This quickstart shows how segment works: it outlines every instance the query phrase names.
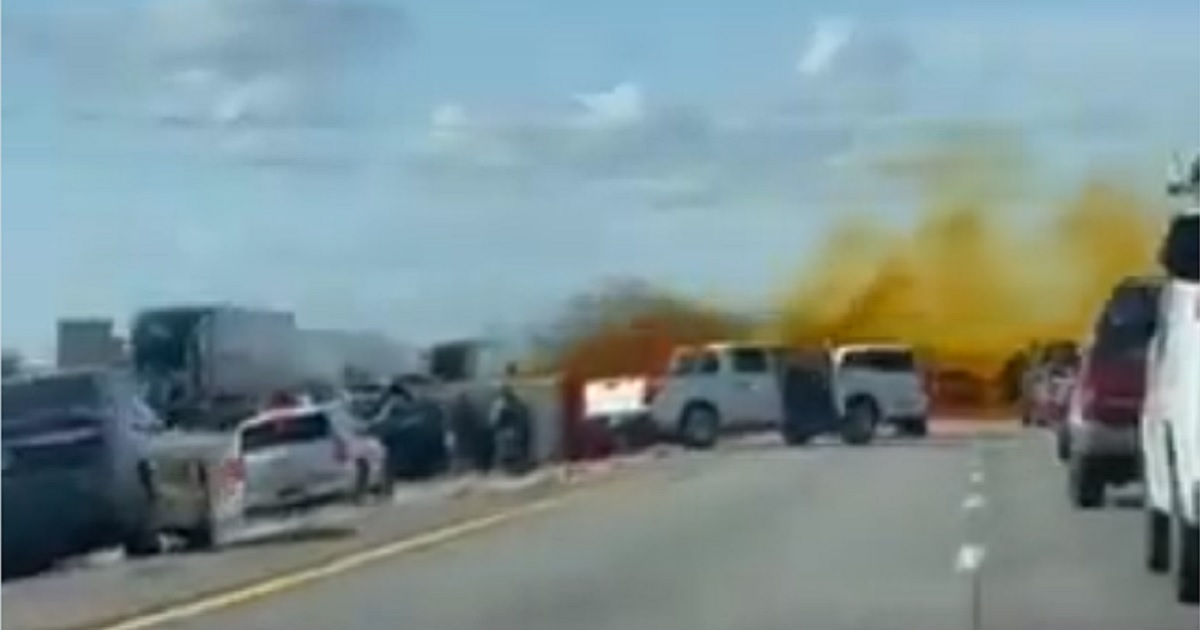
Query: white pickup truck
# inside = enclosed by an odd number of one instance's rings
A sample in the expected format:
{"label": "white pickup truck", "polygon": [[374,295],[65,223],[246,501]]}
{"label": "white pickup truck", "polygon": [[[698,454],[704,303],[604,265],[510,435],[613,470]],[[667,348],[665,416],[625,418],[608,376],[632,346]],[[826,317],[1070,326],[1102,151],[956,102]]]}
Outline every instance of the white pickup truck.
{"label": "white pickup truck", "polygon": [[1146,393],[1141,425],[1141,446],[1144,478],[1147,488],[1146,515],[1146,564],[1154,572],[1174,571],[1177,597],[1182,602],[1194,604],[1200,599],[1200,159],[1199,155],[1191,168],[1190,179],[1174,184],[1172,192],[1180,196],[1193,196],[1196,203],[1172,218],[1159,253],[1159,260],[1168,278],[1161,295],[1159,326],[1151,343],[1147,362]]}
{"label": "white pickup truck", "polygon": [[[880,424],[889,423],[908,435],[924,435],[927,430],[928,401],[912,347],[900,344],[859,344],[839,346],[820,351],[818,361],[795,361],[796,353],[782,346],[725,342],[676,349],[661,387],[651,402],[651,415],[660,432],[694,448],[712,448],[721,433],[768,429],[782,430],[790,443],[804,443],[812,436],[850,426],[856,430],[843,434],[847,441],[858,443],[869,441]],[[803,369],[815,374],[820,391],[797,391],[805,380],[790,378]]]}

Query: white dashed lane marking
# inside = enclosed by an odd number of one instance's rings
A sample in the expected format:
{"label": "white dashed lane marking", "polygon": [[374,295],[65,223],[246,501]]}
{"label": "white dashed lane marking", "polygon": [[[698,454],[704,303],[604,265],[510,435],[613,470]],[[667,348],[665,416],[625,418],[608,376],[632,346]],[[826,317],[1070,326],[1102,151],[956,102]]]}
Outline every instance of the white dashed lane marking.
{"label": "white dashed lane marking", "polygon": [[971,511],[978,510],[986,506],[986,499],[982,494],[976,493],[970,493],[964,500],[962,504],[962,508],[967,511]]}
{"label": "white dashed lane marking", "polygon": [[978,571],[982,564],[986,556],[986,549],[983,545],[971,544],[964,544],[959,550],[955,562],[955,571],[962,573],[973,573]]}

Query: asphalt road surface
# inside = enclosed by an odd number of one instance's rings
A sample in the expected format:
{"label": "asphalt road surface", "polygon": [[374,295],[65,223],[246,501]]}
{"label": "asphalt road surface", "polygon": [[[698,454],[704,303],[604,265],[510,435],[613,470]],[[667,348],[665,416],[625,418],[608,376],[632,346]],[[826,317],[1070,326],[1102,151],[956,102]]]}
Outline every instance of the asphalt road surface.
{"label": "asphalt road surface", "polygon": [[[1140,512],[1127,504],[1092,513],[1077,513],[1065,505],[1062,476],[1046,439],[1037,433],[1005,438],[945,437],[856,448],[833,445],[794,449],[768,444],[681,455],[627,478],[588,488],[429,548],[392,555],[300,585],[265,588],[190,617],[160,620],[155,627],[242,630],[573,630],[734,630],[775,629],[828,630],[961,630],[977,627],[993,630],[1179,630],[1196,627],[1196,611],[1174,604],[1168,579],[1146,575],[1140,564]],[[977,578],[957,564],[974,560],[971,544],[985,549]]]}

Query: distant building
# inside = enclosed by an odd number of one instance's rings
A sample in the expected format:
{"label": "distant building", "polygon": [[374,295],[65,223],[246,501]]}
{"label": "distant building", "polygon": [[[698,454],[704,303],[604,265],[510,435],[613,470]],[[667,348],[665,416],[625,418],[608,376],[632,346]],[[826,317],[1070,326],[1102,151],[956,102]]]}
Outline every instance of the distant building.
{"label": "distant building", "polygon": [[0,358],[0,369],[2,369],[2,376],[5,378],[21,373],[23,366],[23,358],[20,353],[14,350],[4,349]]}
{"label": "distant building", "polygon": [[117,365],[123,361],[124,349],[123,341],[114,334],[114,321],[108,318],[72,318],[59,320],[57,327],[57,352],[56,363],[59,368],[66,368]]}

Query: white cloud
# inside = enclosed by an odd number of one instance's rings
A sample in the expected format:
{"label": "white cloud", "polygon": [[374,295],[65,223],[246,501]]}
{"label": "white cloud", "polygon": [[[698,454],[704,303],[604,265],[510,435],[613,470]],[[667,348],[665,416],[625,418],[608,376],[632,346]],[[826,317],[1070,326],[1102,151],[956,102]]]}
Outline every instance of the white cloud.
{"label": "white cloud", "polygon": [[514,185],[526,195],[532,190],[585,190],[647,201],[653,206],[674,208],[709,206],[733,199],[752,199],[768,203],[788,203],[811,193],[827,160],[847,149],[852,139],[841,120],[830,118],[817,121],[788,115],[727,116],[713,112],[657,105],[645,98],[642,88],[631,82],[592,94],[575,96],[555,110],[534,115],[485,117],[470,112],[461,104],[444,104],[432,110],[424,138],[415,148],[416,165],[425,170],[425,182],[457,195],[494,195],[498,186],[510,191]]}
{"label": "white cloud", "polygon": [[609,90],[596,93],[577,94],[574,99],[583,106],[584,110],[577,120],[578,124],[590,128],[607,129],[627,127],[637,124],[645,118],[645,103],[641,87],[635,83],[623,82]]}
{"label": "white cloud", "polygon": [[15,36],[15,51],[28,59],[42,62],[47,74],[65,88],[73,115],[90,121],[120,120],[208,130],[219,135],[215,146],[239,145],[225,137],[236,130],[342,128],[354,125],[357,113],[367,99],[350,97],[344,88],[348,76],[364,71],[366,61],[376,68],[387,65],[404,41],[404,20],[394,5],[378,0],[159,0],[152,2],[20,13],[4,23],[6,56],[9,52],[8,36]]}
{"label": "white cloud", "polygon": [[818,76],[826,71],[853,35],[855,23],[847,18],[826,18],[818,21],[815,25],[809,41],[797,64],[797,71],[804,76]]}

